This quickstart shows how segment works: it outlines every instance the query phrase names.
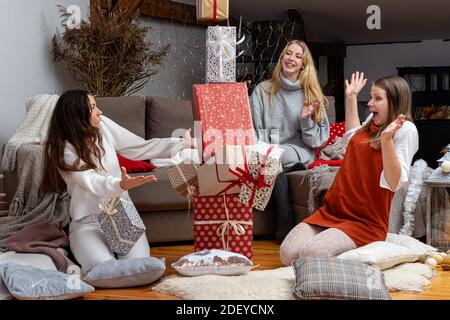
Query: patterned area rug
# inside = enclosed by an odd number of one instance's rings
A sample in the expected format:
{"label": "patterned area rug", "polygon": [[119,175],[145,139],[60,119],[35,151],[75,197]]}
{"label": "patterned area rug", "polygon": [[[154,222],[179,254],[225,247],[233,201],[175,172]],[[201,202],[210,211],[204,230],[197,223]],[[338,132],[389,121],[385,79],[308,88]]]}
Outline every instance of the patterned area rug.
{"label": "patterned area rug", "polygon": [[[159,283],[152,287],[153,291],[174,295],[187,300],[209,300],[213,299],[222,300],[294,300],[292,293],[295,282],[295,277],[292,267],[285,267],[272,270],[252,271],[246,275],[238,276],[221,276],[209,275],[194,277],[184,277],[177,275],[172,275],[162,279]],[[434,271],[430,269],[427,265],[419,263],[405,263],[390,269],[384,270],[383,272],[386,284],[390,291],[423,292],[423,287],[431,283],[429,279],[434,275]]]}

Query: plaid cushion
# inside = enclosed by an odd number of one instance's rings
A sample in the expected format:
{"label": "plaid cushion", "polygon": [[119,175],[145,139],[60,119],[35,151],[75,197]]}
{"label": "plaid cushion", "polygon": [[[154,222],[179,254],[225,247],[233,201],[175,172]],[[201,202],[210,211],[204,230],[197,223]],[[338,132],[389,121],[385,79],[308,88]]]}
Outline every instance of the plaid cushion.
{"label": "plaid cushion", "polygon": [[297,299],[329,299],[352,300],[389,300],[391,299],[384,281],[383,275],[379,269],[362,263],[342,259],[323,257],[305,257],[296,259],[293,264],[296,281],[293,293]]}

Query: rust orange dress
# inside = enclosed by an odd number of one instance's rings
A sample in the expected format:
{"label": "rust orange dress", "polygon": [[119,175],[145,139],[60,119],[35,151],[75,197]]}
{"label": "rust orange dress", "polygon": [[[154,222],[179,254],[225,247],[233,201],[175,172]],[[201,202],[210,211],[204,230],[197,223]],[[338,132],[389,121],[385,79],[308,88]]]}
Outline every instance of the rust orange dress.
{"label": "rust orange dress", "polygon": [[[388,231],[390,207],[394,192],[384,188],[380,187],[380,178],[383,168],[381,150],[377,150],[369,145],[370,133],[358,131],[350,140],[341,166],[332,185],[325,195],[323,206],[302,222],[310,224],[339,229],[348,235],[358,247],[377,241],[384,241]],[[378,129],[372,122],[371,133]]]}

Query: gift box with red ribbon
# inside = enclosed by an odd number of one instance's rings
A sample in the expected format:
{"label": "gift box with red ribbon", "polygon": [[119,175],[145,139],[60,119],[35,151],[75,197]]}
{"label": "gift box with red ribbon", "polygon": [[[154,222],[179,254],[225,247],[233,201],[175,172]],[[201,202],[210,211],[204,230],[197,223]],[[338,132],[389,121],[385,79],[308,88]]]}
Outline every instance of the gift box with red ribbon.
{"label": "gift box with red ribbon", "polygon": [[229,172],[229,165],[225,164],[211,163],[211,160],[206,163],[202,165],[198,168],[198,177],[199,195],[204,196],[208,196],[215,195],[223,193],[232,194],[240,194],[240,184],[235,175]]}
{"label": "gift box with red ribbon", "polygon": [[249,152],[251,150],[251,146],[239,146],[227,145],[221,150],[217,152],[215,156],[209,159],[197,169],[198,177],[199,196],[209,196],[223,193],[232,194],[236,194],[240,193],[241,182],[233,172],[238,168],[244,168],[244,161],[245,157],[243,153]]}
{"label": "gift box with red ribbon", "polygon": [[208,21],[215,22],[220,21],[227,20],[229,15],[229,0],[196,0],[196,5],[197,21]]}
{"label": "gift box with red ribbon", "polygon": [[221,249],[242,254],[252,259],[253,232],[253,221],[252,208],[240,203],[237,195],[227,195],[225,194],[213,196],[199,196],[197,193],[194,197],[194,234],[195,250],[198,251],[205,249]]}
{"label": "gift box with red ribbon", "polygon": [[276,178],[282,171],[281,156],[284,150],[276,145],[272,145],[262,142],[257,142],[259,143],[253,146],[248,159],[245,158],[244,169],[238,168],[231,172],[242,182],[239,197],[239,201],[248,206],[263,211],[267,205],[270,199]]}
{"label": "gift box with red ribbon", "polygon": [[216,150],[220,150],[226,145],[251,145],[255,143],[256,139],[254,133],[252,118],[247,88],[246,83],[212,83],[208,84],[200,84],[194,85],[193,92],[193,113],[195,121],[201,121],[203,156],[202,163],[216,154]]}

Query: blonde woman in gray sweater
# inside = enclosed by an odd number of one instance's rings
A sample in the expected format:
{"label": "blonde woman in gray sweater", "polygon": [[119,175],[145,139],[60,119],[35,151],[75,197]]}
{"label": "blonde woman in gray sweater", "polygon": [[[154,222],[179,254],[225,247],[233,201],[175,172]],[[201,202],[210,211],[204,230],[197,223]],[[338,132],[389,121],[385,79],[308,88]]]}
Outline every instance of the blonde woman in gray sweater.
{"label": "blonde woman in gray sweater", "polygon": [[279,214],[276,236],[281,241],[294,226],[296,222],[294,213],[289,203],[288,193],[287,172],[304,169],[315,160],[315,149],[325,143],[329,136],[329,122],[325,110],[328,101],[323,94],[319,83],[312,56],[306,44],[302,41],[292,40],[284,48],[279,58],[270,80],[265,81],[257,85],[251,96],[252,115],[255,129],[258,140],[272,144],[279,144],[284,150],[282,161],[284,171],[277,179],[273,192]]}

